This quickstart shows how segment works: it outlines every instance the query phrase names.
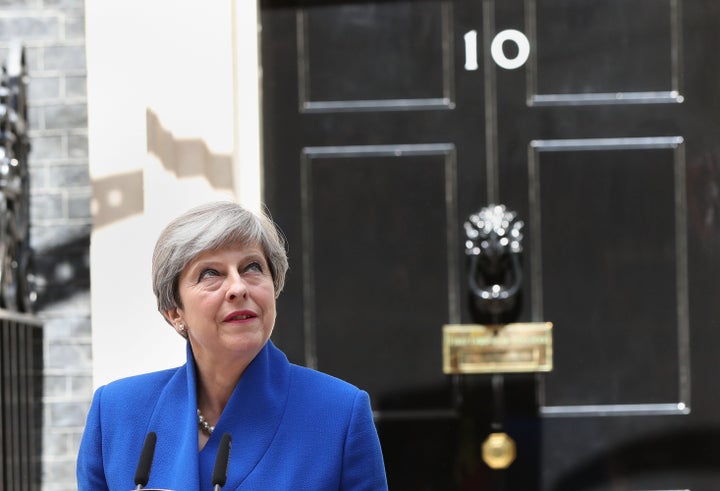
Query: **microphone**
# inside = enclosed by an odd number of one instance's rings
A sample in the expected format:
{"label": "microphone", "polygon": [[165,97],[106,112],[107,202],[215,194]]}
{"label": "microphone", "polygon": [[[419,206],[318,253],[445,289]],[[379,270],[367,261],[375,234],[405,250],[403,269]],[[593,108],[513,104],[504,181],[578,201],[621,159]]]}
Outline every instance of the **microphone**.
{"label": "microphone", "polygon": [[231,435],[228,433],[224,433],[221,439],[216,457],[215,464],[212,476],[212,483],[214,491],[218,491],[226,484],[229,462],[229,457],[231,446]]}
{"label": "microphone", "polygon": [[134,481],[136,485],[136,490],[142,489],[148,482],[154,454],[157,437],[155,432],[150,431],[147,435],[142,450],[136,470]]}

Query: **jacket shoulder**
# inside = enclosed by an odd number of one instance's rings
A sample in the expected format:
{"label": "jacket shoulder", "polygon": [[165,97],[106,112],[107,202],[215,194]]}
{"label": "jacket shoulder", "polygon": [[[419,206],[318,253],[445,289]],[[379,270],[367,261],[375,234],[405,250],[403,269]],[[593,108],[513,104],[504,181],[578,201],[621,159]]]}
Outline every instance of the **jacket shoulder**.
{"label": "jacket shoulder", "polygon": [[312,397],[329,398],[333,400],[343,399],[347,401],[353,401],[362,390],[348,382],[334,376],[307,367],[291,364],[291,370],[292,384],[294,388],[299,389]]}
{"label": "jacket shoulder", "polygon": [[98,393],[102,392],[102,404],[116,406],[116,405],[125,406],[140,403],[144,401],[154,401],[169,381],[180,368],[174,368],[165,370],[138,375],[122,378],[109,383],[99,388]]}

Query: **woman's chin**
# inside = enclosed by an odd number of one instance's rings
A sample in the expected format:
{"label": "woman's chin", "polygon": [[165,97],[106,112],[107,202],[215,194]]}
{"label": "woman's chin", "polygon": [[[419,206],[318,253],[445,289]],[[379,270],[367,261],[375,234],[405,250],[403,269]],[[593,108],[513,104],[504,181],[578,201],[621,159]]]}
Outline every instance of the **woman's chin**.
{"label": "woman's chin", "polygon": [[256,332],[258,333],[247,333],[232,335],[223,339],[222,343],[228,351],[245,355],[252,355],[253,358],[264,346],[269,338],[265,333]]}

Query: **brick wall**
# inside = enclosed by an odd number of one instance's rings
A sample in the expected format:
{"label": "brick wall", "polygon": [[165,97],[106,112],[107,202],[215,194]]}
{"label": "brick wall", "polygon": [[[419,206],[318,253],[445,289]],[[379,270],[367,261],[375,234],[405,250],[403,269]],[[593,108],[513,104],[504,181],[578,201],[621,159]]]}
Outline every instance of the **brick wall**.
{"label": "brick wall", "polygon": [[91,347],[89,277],[89,240],[91,229],[90,203],[91,193],[88,171],[84,7],[84,0],[0,0],[0,59],[5,60],[8,42],[18,38],[25,47],[30,78],[29,91],[29,118],[32,149],[29,158],[31,174],[31,242],[36,252],[36,267],[41,284],[37,315],[44,321],[44,415],[42,467],[44,491],[76,490],[75,462],[78,445],[91,395]]}

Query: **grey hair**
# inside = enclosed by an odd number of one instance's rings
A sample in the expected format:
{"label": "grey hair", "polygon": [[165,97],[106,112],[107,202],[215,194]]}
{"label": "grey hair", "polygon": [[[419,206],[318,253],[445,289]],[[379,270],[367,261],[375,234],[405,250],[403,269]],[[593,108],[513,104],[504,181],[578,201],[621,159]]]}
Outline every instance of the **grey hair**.
{"label": "grey hair", "polygon": [[178,288],[179,279],[184,269],[195,257],[206,251],[218,249],[231,244],[248,245],[258,245],[264,254],[271,272],[276,299],[283,289],[288,265],[284,236],[268,214],[263,212],[255,213],[235,203],[227,201],[209,203],[195,207],[170,222],[161,233],[156,243],[152,259],[152,287],[157,300],[158,309],[161,313],[182,306]]}

